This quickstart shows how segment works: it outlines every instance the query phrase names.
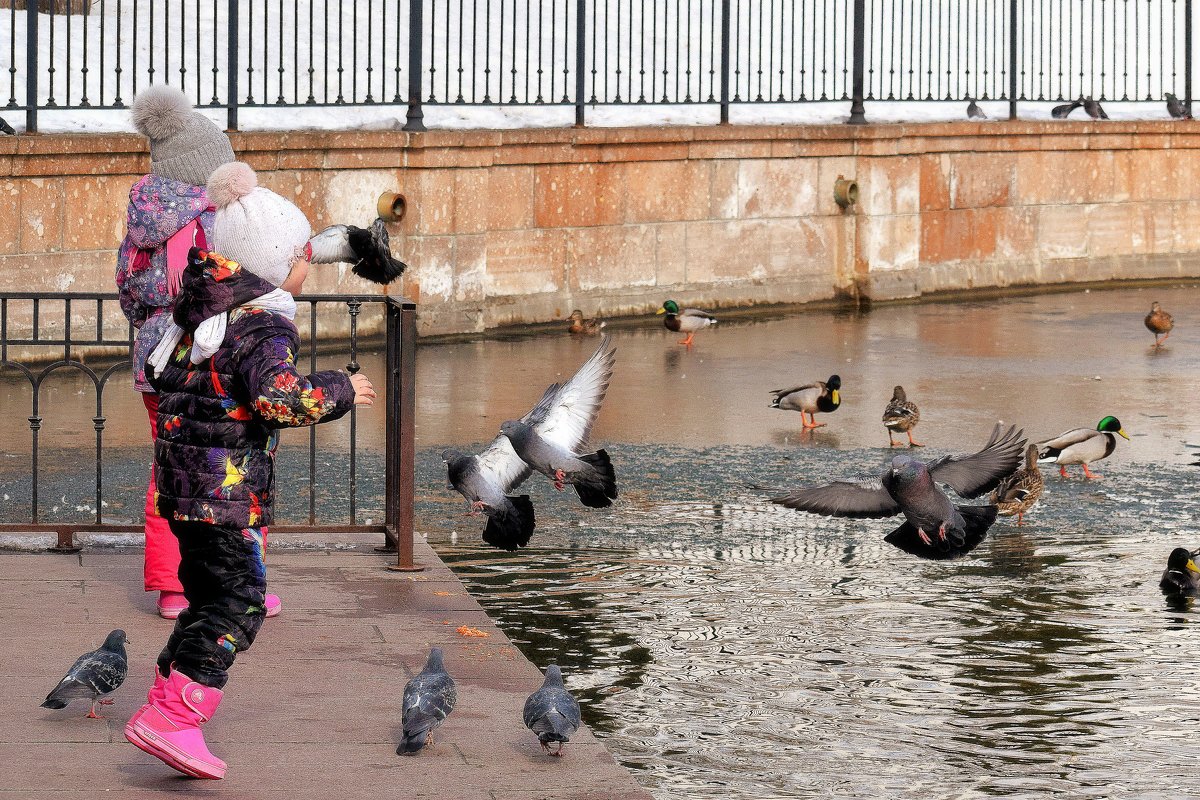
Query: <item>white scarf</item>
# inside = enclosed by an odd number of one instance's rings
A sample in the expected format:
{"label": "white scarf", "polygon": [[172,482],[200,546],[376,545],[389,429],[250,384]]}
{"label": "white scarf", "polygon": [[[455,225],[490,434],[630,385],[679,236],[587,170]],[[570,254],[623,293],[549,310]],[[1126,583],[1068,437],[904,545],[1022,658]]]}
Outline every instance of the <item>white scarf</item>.
{"label": "white scarf", "polygon": [[[191,364],[198,364],[215,354],[224,340],[228,321],[228,312],[205,319],[196,329],[190,354]],[[294,319],[296,312],[296,304],[292,295],[282,289],[277,288],[270,292],[243,303],[247,307],[258,308],[280,314],[290,320]],[[184,335],[184,330],[172,322],[146,360],[153,366],[156,375],[160,374],[170,360],[171,354]]]}

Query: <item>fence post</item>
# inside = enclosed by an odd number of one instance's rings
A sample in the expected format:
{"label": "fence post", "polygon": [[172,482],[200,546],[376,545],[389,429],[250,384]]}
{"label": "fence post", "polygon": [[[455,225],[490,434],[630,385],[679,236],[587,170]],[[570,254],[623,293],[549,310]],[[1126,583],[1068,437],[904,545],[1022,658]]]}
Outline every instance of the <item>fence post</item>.
{"label": "fence post", "polygon": [[415,476],[415,390],[417,339],[416,304],[409,300],[389,301],[387,323],[387,399],[385,452],[387,489],[386,524],[396,537],[397,562],[388,568],[395,571],[422,571],[423,567],[415,565],[413,551]]}
{"label": "fence post", "polygon": [[865,79],[865,10],[866,0],[854,0],[853,59],[853,73],[852,104],[848,124],[857,125],[866,124],[864,99],[865,93],[864,87]]}
{"label": "fence post", "polygon": [[238,0],[229,0],[228,5],[227,67],[227,129],[235,132],[238,128],[238,75],[239,65],[238,52],[239,30],[239,12]]}
{"label": "fence post", "polygon": [[729,89],[730,73],[730,0],[722,0],[721,43],[721,74],[720,97],[720,124],[729,124],[729,113],[730,93]]}
{"label": "fence post", "polygon": [[35,133],[37,129],[38,89],[38,70],[39,66],[38,51],[39,42],[38,27],[38,3],[34,0],[28,0],[26,8],[27,29],[26,38],[27,45],[26,72],[26,133]]}
{"label": "fence post", "polygon": [[1017,120],[1017,105],[1018,83],[1017,75],[1018,65],[1018,37],[1019,33],[1018,18],[1018,0],[1010,0],[1010,22],[1009,31],[1010,35],[1009,50],[1009,120]]}
{"label": "fence post", "polygon": [[1185,80],[1184,93],[1185,97],[1184,104],[1190,118],[1192,107],[1192,87],[1193,67],[1192,63],[1193,51],[1193,33],[1192,26],[1193,22],[1192,5],[1192,0],[1185,0],[1184,12],[1185,16],[1185,32],[1184,37],[1185,59]]}
{"label": "fence post", "polygon": [[423,21],[423,0],[409,0],[410,8],[408,103],[407,118],[403,131],[422,132],[427,129],[424,125],[421,96],[422,88],[422,43]]}
{"label": "fence post", "polygon": [[585,123],[585,102],[584,98],[585,90],[585,77],[584,73],[586,65],[585,43],[586,33],[585,17],[586,9],[586,0],[577,0],[576,5],[577,20],[576,29],[577,47],[575,68],[576,72],[575,125],[582,128]]}

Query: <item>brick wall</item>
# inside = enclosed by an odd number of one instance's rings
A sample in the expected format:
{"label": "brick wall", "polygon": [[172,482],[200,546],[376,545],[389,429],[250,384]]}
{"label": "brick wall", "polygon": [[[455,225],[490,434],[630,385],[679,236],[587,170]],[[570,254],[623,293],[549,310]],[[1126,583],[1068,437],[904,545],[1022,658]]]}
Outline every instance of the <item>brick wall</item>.
{"label": "brick wall", "polygon": [[[413,266],[399,290],[421,302],[421,327],[425,334],[478,331],[489,327],[562,318],[574,307],[608,316],[650,312],[666,298],[714,307],[766,302],[800,302],[859,294],[880,299],[969,287],[1200,275],[1200,125],[1188,122],[962,123],[951,124],[793,127],[767,126],[500,131],[233,133],[234,149],[257,169],[264,184],[297,202],[317,227],[334,222],[369,223],[380,191],[401,190],[408,198],[408,216],[392,228],[394,250]],[[144,141],[132,135],[46,135],[0,138],[0,289],[109,290],[129,185],[149,167]],[[308,289],[332,292],[378,292],[343,268],[318,269]],[[841,175],[858,180],[860,203],[843,212],[833,200],[833,182]]]}

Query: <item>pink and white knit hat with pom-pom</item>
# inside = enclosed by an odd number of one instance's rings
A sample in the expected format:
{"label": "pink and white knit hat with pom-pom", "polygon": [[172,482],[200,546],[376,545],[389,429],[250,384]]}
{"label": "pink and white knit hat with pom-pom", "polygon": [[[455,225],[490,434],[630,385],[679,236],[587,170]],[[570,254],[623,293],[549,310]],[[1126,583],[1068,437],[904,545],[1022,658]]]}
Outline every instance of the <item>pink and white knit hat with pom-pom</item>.
{"label": "pink and white knit hat with pom-pom", "polygon": [[311,225],[301,210],[283,197],[258,185],[257,176],[249,165],[243,162],[233,162],[217,168],[207,182],[207,196],[216,209],[211,246],[214,251],[239,263],[242,267],[278,287],[285,281],[297,256],[302,253],[312,234]]}

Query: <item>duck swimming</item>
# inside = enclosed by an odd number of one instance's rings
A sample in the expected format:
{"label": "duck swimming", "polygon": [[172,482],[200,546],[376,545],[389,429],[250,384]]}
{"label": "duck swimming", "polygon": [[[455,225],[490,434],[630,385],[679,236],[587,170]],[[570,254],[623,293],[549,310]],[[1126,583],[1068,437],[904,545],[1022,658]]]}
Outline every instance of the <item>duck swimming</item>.
{"label": "duck swimming", "polygon": [[1069,430],[1052,439],[1038,444],[1040,463],[1055,463],[1059,465],[1060,476],[1067,478],[1066,464],[1081,464],[1086,478],[1097,478],[1102,477],[1090,471],[1088,464],[1106,458],[1114,452],[1116,445],[1115,433],[1128,440],[1129,438],[1118,419],[1112,416],[1105,416],[1098,424],[1095,430],[1083,428]]}
{"label": "duck swimming", "polygon": [[688,346],[692,344],[695,332],[717,323],[717,319],[712,315],[702,310],[693,308],[686,308],[681,311],[677,303],[673,300],[666,300],[656,314],[665,314],[664,325],[670,331],[687,333],[686,339],[680,340],[679,344]]}
{"label": "duck swimming", "polygon": [[568,318],[569,323],[568,330],[569,334],[582,335],[599,335],[607,323],[597,318],[589,319],[585,319],[581,310],[575,309]]}
{"label": "duck swimming", "polygon": [[[841,404],[840,388],[841,384],[840,376],[832,374],[826,382],[817,382],[785,389],[769,390],[775,395],[770,407],[801,412],[803,429],[811,429],[824,426],[826,423],[815,423],[815,412],[830,413],[836,410]],[[805,412],[811,416],[811,422],[805,418]]]}
{"label": "duck swimming", "polygon": [[1190,551],[1185,548],[1175,548],[1169,555],[1167,566],[1160,580],[1160,587],[1164,593],[1193,595],[1200,594],[1200,571],[1193,559],[1200,554],[1200,551]]}

